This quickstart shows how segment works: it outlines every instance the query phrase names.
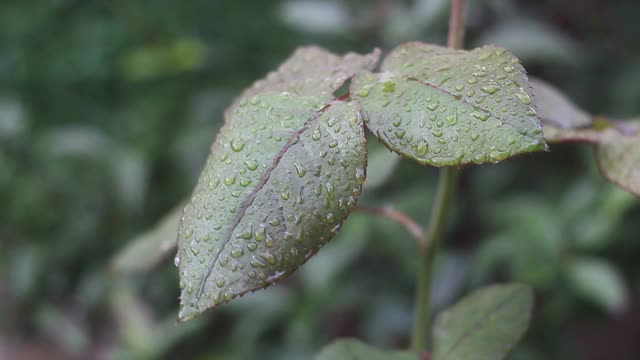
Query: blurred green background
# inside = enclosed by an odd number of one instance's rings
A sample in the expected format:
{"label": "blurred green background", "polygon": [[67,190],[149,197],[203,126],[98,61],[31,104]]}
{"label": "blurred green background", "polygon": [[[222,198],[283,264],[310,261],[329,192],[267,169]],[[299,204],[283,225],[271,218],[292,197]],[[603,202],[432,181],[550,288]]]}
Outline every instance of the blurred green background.
{"label": "blurred green background", "polygon": [[[367,52],[377,46],[386,51],[407,40],[446,43],[448,0],[306,0],[302,1],[160,0],[1,0],[0,5],[0,359],[307,359],[335,337],[354,336],[386,349],[406,347],[412,323],[413,287],[417,264],[415,246],[408,234],[395,223],[361,214],[352,215],[336,238],[286,282],[220,308],[184,325],[176,325],[178,281],[171,253],[157,261],[157,245],[142,247],[123,265],[114,262],[118,254],[190,194],[222,120],[222,111],[241,90],[276,67],[298,46],[315,43],[335,52]],[[500,164],[469,168],[463,172],[449,235],[439,260],[433,303],[439,310],[473,288],[496,281],[524,281],[537,289],[532,328],[512,359],[639,359],[640,353],[640,241],[639,237],[640,201],[602,180],[587,146],[553,146],[550,153],[523,156]],[[588,111],[624,118],[640,115],[640,4],[635,0],[478,0],[469,2],[467,48],[492,43],[511,49],[524,63],[529,72],[556,85]],[[400,160],[371,140],[369,178],[360,204],[396,207],[426,224],[437,172]],[[139,241],[174,240],[175,232],[170,223],[147,234]]]}

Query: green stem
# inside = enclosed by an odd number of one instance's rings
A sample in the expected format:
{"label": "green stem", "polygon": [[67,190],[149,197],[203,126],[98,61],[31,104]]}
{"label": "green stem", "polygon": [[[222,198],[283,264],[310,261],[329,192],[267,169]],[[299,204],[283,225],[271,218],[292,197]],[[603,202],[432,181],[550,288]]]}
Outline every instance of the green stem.
{"label": "green stem", "polygon": [[421,262],[417,282],[417,290],[415,304],[415,319],[412,343],[412,349],[416,352],[421,352],[425,347],[427,335],[427,330],[429,322],[429,307],[431,292],[433,269],[433,264],[437,247],[443,236],[447,225],[448,216],[456,184],[459,171],[457,168],[449,167],[444,167],[441,172],[436,195],[426,238],[428,241],[421,253]]}
{"label": "green stem", "polygon": [[[421,256],[420,267],[417,280],[417,288],[415,304],[414,327],[412,342],[412,350],[419,354],[424,350],[428,332],[431,291],[433,274],[433,265],[438,245],[443,237],[448,221],[449,212],[457,181],[459,169],[451,167],[445,167],[441,171],[427,235],[427,243],[421,248]],[[465,16],[466,0],[452,0],[451,13],[449,21],[448,47],[455,49],[462,48],[464,39],[465,27]]]}

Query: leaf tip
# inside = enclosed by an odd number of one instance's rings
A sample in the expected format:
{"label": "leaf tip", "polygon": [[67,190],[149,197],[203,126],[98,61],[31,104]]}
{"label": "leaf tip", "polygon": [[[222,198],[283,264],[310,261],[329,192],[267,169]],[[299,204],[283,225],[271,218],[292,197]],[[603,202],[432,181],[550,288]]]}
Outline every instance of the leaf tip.
{"label": "leaf tip", "polygon": [[189,305],[184,305],[183,303],[180,308],[178,315],[178,323],[183,323],[187,321],[192,319],[200,313],[197,309]]}

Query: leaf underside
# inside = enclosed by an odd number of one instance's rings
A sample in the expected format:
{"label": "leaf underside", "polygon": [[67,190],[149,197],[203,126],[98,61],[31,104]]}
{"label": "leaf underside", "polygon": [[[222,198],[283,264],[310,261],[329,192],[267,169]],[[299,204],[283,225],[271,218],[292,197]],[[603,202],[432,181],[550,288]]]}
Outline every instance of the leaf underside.
{"label": "leaf underside", "polygon": [[531,83],[538,106],[545,137],[550,143],[561,143],[576,142],[589,143],[595,145],[595,157],[601,172],[609,181],[636,195],[640,195],[640,119],[618,121],[590,115],[575,105],[550,84],[538,79],[532,79]]}
{"label": "leaf underside", "polygon": [[316,360],[417,360],[417,356],[411,352],[405,351],[384,351],[367,345],[355,339],[340,339],[323,348],[321,352],[313,358]]}
{"label": "leaf underside", "polygon": [[278,70],[248,89],[225,113],[225,123],[218,136],[190,201],[185,207],[178,235],[178,251],[176,262],[179,267],[181,294],[180,320],[186,320],[205,310],[230,300],[247,292],[262,288],[280,280],[300,266],[335,234],[351,209],[355,206],[365,177],[366,153],[362,113],[357,103],[335,100],[332,94],[344,81],[363,69],[370,69],[377,62],[378,52],[367,55],[348,54],[341,58],[316,47],[307,47],[299,50]]}
{"label": "leaf underside", "polygon": [[490,286],[476,291],[462,300],[457,304],[437,316],[434,327],[434,360],[498,360],[506,357],[523,335],[528,327],[533,300],[532,290],[527,286],[516,284]]}
{"label": "leaf underside", "polygon": [[380,73],[361,73],[352,81],[352,96],[361,103],[366,114],[366,126],[390,149],[422,164],[437,166],[494,163],[518,154],[547,149],[534,106],[530,87],[524,70],[515,57],[504,49],[488,46],[469,51],[456,50],[415,42],[399,46],[385,58]]}

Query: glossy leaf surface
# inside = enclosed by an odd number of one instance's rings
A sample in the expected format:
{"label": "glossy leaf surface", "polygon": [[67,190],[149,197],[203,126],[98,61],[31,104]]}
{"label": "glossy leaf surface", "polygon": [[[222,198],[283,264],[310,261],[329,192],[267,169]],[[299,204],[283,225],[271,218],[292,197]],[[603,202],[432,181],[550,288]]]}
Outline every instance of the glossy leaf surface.
{"label": "glossy leaf surface", "polygon": [[523,335],[528,327],[533,300],[532,290],[528,286],[517,284],[507,285],[494,285],[476,291],[463,299],[457,304],[438,315],[434,328],[434,360],[498,360],[506,357]]}
{"label": "glossy leaf surface", "polygon": [[350,55],[340,58],[315,47],[300,49],[277,71],[258,82],[227,110],[225,123],[218,136],[190,201],[185,208],[179,231],[176,261],[180,271],[181,305],[180,320],[186,320],[207,309],[228,301],[249,291],[265,287],[282,279],[303,263],[334,235],[357,201],[365,177],[366,153],[362,114],[357,103],[333,100],[332,92],[359,69],[373,66],[377,53],[366,56]]}
{"label": "glossy leaf surface", "polygon": [[352,85],[352,96],[362,104],[367,117],[367,127],[391,150],[422,164],[437,166],[450,166],[468,164],[494,163],[518,154],[547,149],[535,110],[527,77],[523,68],[512,54],[503,49],[489,46],[470,51],[456,50],[416,42],[402,45],[390,53],[384,61],[380,74],[362,73],[355,78]]}

